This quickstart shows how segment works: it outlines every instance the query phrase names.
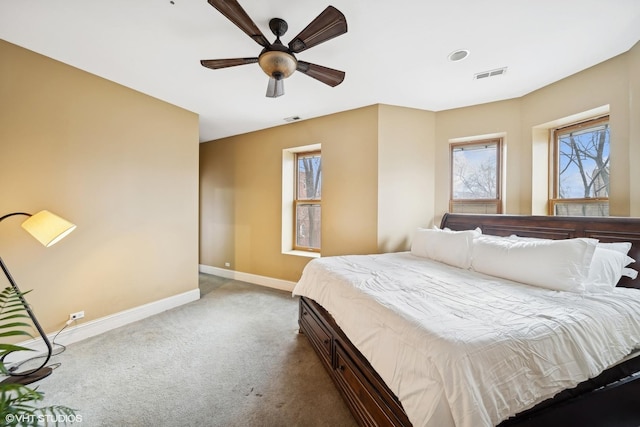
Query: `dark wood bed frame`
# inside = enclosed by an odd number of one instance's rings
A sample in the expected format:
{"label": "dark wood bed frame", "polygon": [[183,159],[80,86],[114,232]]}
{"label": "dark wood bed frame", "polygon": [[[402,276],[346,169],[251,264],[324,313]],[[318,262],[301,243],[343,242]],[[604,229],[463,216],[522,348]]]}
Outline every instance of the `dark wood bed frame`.
{"label": "dark wood bed frame", "polygon": [[[333,380],[358,423],[363,426],[412,426],[397,398],[371,366],[364,356],[359,352],[325,309],[309,298],[300,297],[299,330],[306,335]],[[555,397],[500,424],[502,426],[562,426],[635,427],[640,425],[640,376],[634,373],[640,371],[640,357],[636,357],[570,390],[566,390]],[[638,270],[640,266],[640,218],[606,217],[600,218],[498,215],[444,214],[440,227],[455,230],[481,228],[483,234],[506,236],[514,234],[525,237],[560,239],[583,237],[597,238],[602,242],[632,242],[632,248],[628,255],[639,261],[629,266]],[[640,278],[633,280],[623,277],[617,286],[640,288]]]}

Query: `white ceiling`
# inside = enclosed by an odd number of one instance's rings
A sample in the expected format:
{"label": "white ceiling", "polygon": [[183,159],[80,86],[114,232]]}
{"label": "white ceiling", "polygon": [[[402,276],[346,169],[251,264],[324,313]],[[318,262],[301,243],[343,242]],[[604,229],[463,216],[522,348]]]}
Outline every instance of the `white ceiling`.
{"label": "white ceiling", "polygon": [[[275,16],[287,20],[290,29],[282,38],[285,45],[330,3],[345,14],[349,33],[296,55],[302,60],[346,71],[345,81],[334,89],[298,72],[285,81],[285,95],[276,99],[264,97],[268,79],[256,63],[214,71],[200,66],[200,59],[256,57],[262,48],[204,0],[0,0],[0,38],[199,114],[201,142],[285,124],[283,119],[295,115],[305,119],[378,103],[397,105],[436,111],[518,97],[629,50],[640,38],[640,0],[325,0],[238,0],[269,40],[274,40],[267,23]],[[506,75],[474,81],[475,73],[508,66]],[[457,49],[470,49],[469,57],[455,64],[446,57]]]}

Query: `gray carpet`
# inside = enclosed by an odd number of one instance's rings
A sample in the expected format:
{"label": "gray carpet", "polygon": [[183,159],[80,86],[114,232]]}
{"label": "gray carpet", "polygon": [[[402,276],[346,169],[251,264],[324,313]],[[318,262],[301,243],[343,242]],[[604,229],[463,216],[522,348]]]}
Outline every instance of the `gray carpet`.
{"label": "gray carpet", "polygon": [[201,274],[201,299],[177,308],[68,346],[67,350],[51,360],[62,364],[50,376],[36,384],[45,394],[44,405],[60,404],[75,408],[82,417],[82,427],[105,426],[356,426],[355,421],[304,335],[298,333],[297,318],[297,301],[288,293],[240,282]]}

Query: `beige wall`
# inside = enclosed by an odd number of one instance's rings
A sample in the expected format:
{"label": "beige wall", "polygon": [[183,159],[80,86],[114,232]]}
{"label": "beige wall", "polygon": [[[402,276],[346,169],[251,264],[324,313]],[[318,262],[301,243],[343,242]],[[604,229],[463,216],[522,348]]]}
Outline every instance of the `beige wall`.
{"label": "beige wall", "polygon": [[[0,40],[0,215],[17,211],[35,212],[46,208],[77,224],[77,230],[51,248],[44,248],[20,228],[23,217],[13,217],[0,223],[0,253],[21,288],[33,291],[27,296],[46,331],[50,333],[61,328],[71,312],[84,310],[88,321],[197,288],[198,194],[198,116],[192,113]],[[3,275],[0,280],[3,287],[8,285]]]}
{"label": "beige wall", "polygon": [[440,112],[436,113],[436,146],[434,155],[435,161],[435,208],[436,215],[435,222],[439,223],[443,214],[448,210],[450,188],[449,149],[450,141],[476,136],[483,138],[489,135],[500,135],[503,139],[503,146],[505,162],[508,166],[503,180],[504,208],[506,212],[515,213],[519,208],[519,195],[522,187],[521,176],[518,172],[526,168],[527,153],[522,153],[520,135],[521,123],[520,100],[509,100]]}
{"label": "beige wall", "polygon": [[434,140],[433,113],[392,106],[372,106],[201,144],[200,154],[201,182],[201,229],[200,262],[204,265],[223,268],[228,261],[232,270],[293,281],[297,281],[309,258],[281,253],[282,216],[282,150],[317,143],[322,145],[323,167],[322,221],[322,256],[355,253],[370,253],[408,248],[407,233],[421,225],[427,225],[433,216],[433,204],[424,202],[432,199],[433,176],[430,153]]}
{"label": "beige wall", "polygon": [[322,144],[323,168],[322,247],[325,255],[358,252],[375,252],[377,247],[376,229],[377,225],[377,107],[369,107],[346,112],[201,144],[200,151],[201,185],[200,189],[201,223],[200,264],[223,268],[227,261],[233,270],[286,280],[296,280],[310,258],[283,254],[281,248],[282,214],[282,150],[317,143]]}
{"label": "beige wall", "polygon": [[427,111],[384,105],[379,105],[378,142],[378,220],[377,233],[378,237],[377,252],[393,252],[407,250],[410,246],[410,237],[417,226],[431,226],[434,215],[434,200],[435,160],[433,154],[435,146],[435,113]]}
{"label": "beige wall", "polygon": [[628,155],[629,169],[629,194],[633,195],[630,199],[630,215],[635,216],[640,216],[640,184],[640,169],[637,165],[640,158],[640,54],[640,43],[637,43],[631,51],[626,55],[628,62],[629,96],[629,151]]}
{"label": "beige wall", "polygon": [[[547,141],[536,141],[532,139],[531,128],[546,123],[552,123],[559,119],[603,106],[608,105],[610,110],[611,142],[610,164],[611,164],[610,215],[628,216],[630,213],[629,184],[629,84],[627,60],[630,54],[625,54],[617,57],[538,90],[522,98],[523,119],[522,124],[522,143],[525,150],[529,153],[533,148],[532,144],[537,142],[546,146]],[[539,167],[522,175],[522,190],[521,211],[516,213],[529,213],[532,208],[530,200],[532,181],[535,177],[546,178],[546,172]]]}

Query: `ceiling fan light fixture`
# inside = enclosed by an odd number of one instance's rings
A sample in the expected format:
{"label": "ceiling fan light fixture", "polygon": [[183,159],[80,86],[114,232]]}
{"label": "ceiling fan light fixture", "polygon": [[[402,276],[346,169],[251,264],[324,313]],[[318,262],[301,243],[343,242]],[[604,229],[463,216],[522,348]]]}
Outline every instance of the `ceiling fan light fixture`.
{"label": "ceiling fan light fixture", "polygon": [[278,78],[270,77],[266,93],[266,97],[275,98],[284,95],[284,81],[282,78]]}
{"label": "ceiling fan light fixture", "polygon": [[266,51],[261,54],[258,61],[261,68],[269,77],[276,78],[276,76],[281,76],[280,79],[288,78],[297,68],[297,61],[295,57],[287,52],[276,50],[269,50],[271,51]]}

